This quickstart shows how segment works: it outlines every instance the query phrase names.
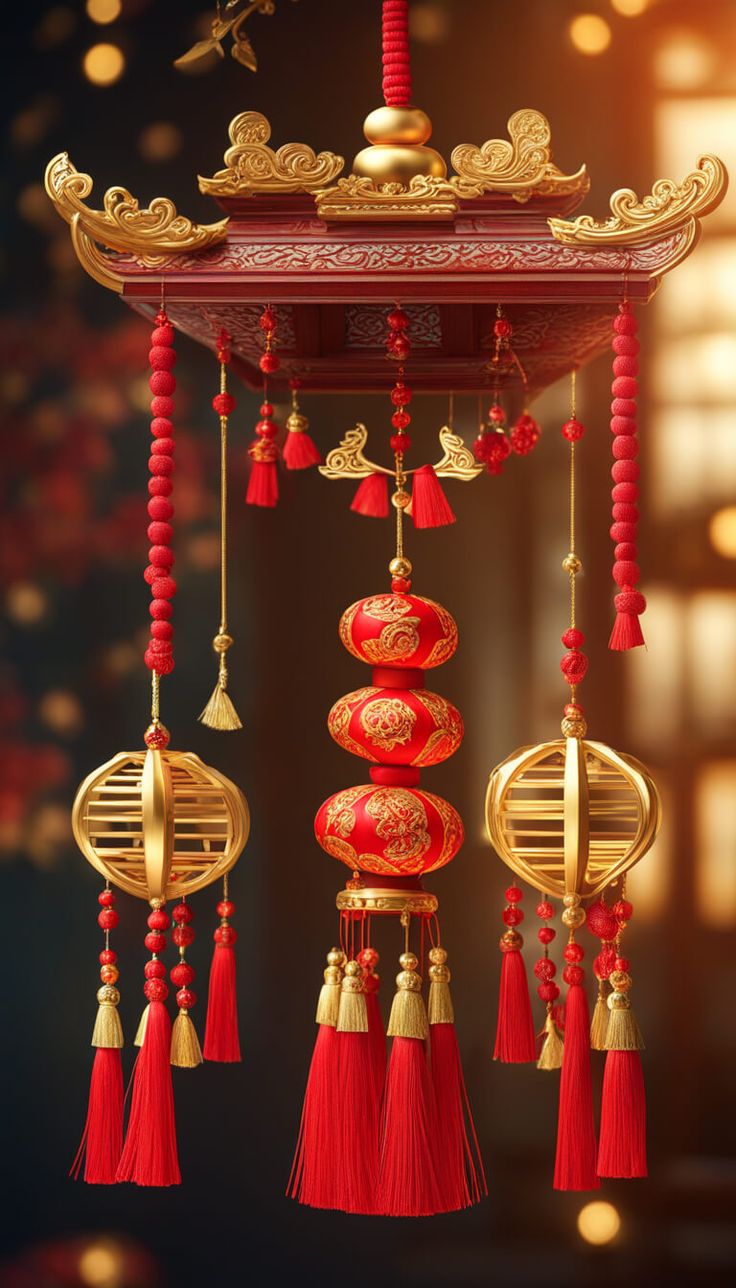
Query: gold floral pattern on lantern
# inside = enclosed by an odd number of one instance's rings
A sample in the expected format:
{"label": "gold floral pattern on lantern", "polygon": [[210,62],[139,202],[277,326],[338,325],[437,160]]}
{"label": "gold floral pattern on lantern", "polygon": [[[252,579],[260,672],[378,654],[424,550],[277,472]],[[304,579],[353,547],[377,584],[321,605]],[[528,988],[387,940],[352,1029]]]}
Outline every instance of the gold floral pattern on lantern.
{"label": "gold floral pattern on lantern", "polygon": [[394,593],[371,597],[362,602],[362,611],[368,616],[387,623],[392,623],[408,615],[411,610],[411,603]]}
{"label": "gold floral pattern on lantern", "polygon": [[390,623],[383,627],[378,638],[373,640],[367,639],[362,641],[361,648],[367,659],[375,665],[386,664],[400,660],[412,654],[419,648],[420,638],[417,628],[421,622],[419,617],[404,617],[403,619]]}
{"label": "gold floral pattern on lantern", "polygon": [[414,759],[413,764],[427,766],[439,763],[452,755],[459,745],[463,737],[464,727],[459,711],[442,696],[427,690],[414,690],[414,696],[429,712],[436,726],[435,730],[428,738],[422,750]]}
{"label": "gold floral pattern on lantern", "polygon": [[352,806],[371,788],[360,786],[347,789],[335,795],[332,799],[327,810],[327,825],[332,828],[344,839],[350,835],[354,828],[356,820]]}
{"label": "gold floral pattern on lantern", "polygon": [[419,798],[410,791],[393,786],[376,790],[366,804],[366,812],[375,822],[377,836],[389,841],[384,850],[385,858],[390,862],[412,863],[420,859],[430,847],[431,843],[426,812]]}
{"label": "gold floral pattern on lantern", "polygon": [[455,808],[441,797],[433,795],[432,801],[442,821],[444,830],[443,843],[439,858],[434,866],[441,867],[456,855],[464,841],[464,828],[460,817]]}
{"label": "gold floral pattern on lantern", "polygon": [[366,749],[353,739],[350,733],[350,721],[355,711],[360,704],[378,690],[370,686],[358,690],[342,698],[334,704],[329,713],[327,722],[329,731],[334,740],[345,749],[364,758],[369,758]]}
{"label": "gold floral pattern on lantern", "polygon": [[397,746],[403,745],[411,740],[416,720],[416,715],[409,705],[399,697],[375,699],[360,712],[360,725],[368,740],[383,750],[390,751]]}
{"label": "gold floral pattern on lantern", "polygon": [[425,664],[428,668],[442,663],[452,657],[458,646],[458,630],[454,619],[448,611],[441,605],[433,601],[428,601],[434,609],[441,623],[443,637],[435,644],[430,653]]}

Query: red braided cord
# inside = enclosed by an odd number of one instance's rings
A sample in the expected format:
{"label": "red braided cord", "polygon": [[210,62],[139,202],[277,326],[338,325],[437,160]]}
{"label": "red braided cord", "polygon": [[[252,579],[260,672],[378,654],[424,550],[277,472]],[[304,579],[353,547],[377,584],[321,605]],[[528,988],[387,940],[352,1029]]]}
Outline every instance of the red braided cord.
{"label": "red braided cord", "polygon": [[615,546],[613,570],[613,578],[619,588],[614,600],[617,616],[608,646],[619,651],[639,646],[644,643],[638,619],[646,608],[645,598],[637,589],[640,573],[637,560],[638,490],[639,469],[636,412],[639,367],[638,360],[637,321],[626,299],[621,304],[613,325],[613,371],[611,421],[613,459],[612,522],[610,534]]}
{"label": "red braided cord", "polygon": [[382,13],[382,51],[383,79],[382,84],[384,99],[387,106],[406,106],[410,104],[412,96],[412,84],[410,64],[408,25],[408,0],[383,0]]}

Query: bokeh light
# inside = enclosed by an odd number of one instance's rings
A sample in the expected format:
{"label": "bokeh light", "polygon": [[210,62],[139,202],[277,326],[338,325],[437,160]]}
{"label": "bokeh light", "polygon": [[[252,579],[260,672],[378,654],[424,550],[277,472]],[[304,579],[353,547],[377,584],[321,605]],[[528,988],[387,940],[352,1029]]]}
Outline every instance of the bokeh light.
{"label": "bokeh light", "polygon": [[619,1233],[621,1225],[620,1215],[615,1207],[611,1203],[603,1201],[594,1201],[587,1204],[579,1211],[577,1222],[578,1230],[582,1238],[588,1243],[595,1246],[603,1246],[613,1241]]}
{"label": "bokeh light", "polygon": [[113,1240],[90,1243],[82,1252],[79,1259],[79,1276],[82,1282],[90,1288],[117,1288],[122,1281],[123,1263],[124,1259],[120,1248]]}
{"label": "bokeh light", "polygon": [[659,87],[669,90],[688,91],[706,85],[713,73],[716,61],[715,49],[705,37],[686,29],[677,29],[669,32],[659,44],[654,56],[654,75]]}
{"label": "bokeh light", "polygon": [[649,0],[611,0],[611,6],[619,15],[627,17],[634,17],[639,16],[645,12],[649,6]]}
{"label": "bokeh light", "polygon": [[577,51],[587,56],[595,56],[604,52],[611,43],[611,29],[608,23],[598,14],[579,14],[571,21],[568,28],[570,39]]}
{"label": "bokeh light", "polygon": [[79,732],[83,725],[84,721],[83,713],[80,701],[74,693],[66,690],[57,689],[51,690],[44,694],[39,704],[39,716],[43,723],[54,732],[64,736],[72,736]]}
{"label": "bokeh light", "polygon": [[709,537],[712,545],[716,552],[725,558],[736,559],[736,505],[729,505],[718,510],[712,516],[709,523]]}
{"label": "bokeh light", "polygon": [[52,48],[66,41],[73,33],[77,24],[77,16],[72,8],[66,5],[59,5],[51,8],[42,16],[33,33],[34,41],[37,48],[44,51]]}
{"label": "bokeh light", "polygon": [[181,131],[173,122],[165,121],[157,121],[149,124],[141,131],[138,141],[138,147],[142,157],[149,162],[160,162],[170,160],[180,152],[183,145],[183,136]]}
{"label": "bokeh light", "polygon": [[83,67],[84,73],[88,80],[96,85],[104,87],[111,85],[121,78],[125,67],[125,58],[123,52],[117,45],[103,42],[92,46],[86,53],[83,60]]}
{"label": "bokeh light", "polygon": [[105,25],[113,22],[120,16],[122,9],[121,0],[87,0],[86,7],[87,16],[94,22],[101,25]]}
{"label": "bokeh light", "polygon": [[6,611],[9,618],[19,626],[32,626],[41,622],[47,611],[47,599],[42,589],[34,583],[25,581],[15,583],[9,587],[6,593]]}
{"label": "bokeh light", "polygon": [[410,29],[410,35],[412,39],[422,43],[437,44],[446,40],[449,34],[451,23],[449,8],[439,3],[420,2],[412,4],[409,9]]}

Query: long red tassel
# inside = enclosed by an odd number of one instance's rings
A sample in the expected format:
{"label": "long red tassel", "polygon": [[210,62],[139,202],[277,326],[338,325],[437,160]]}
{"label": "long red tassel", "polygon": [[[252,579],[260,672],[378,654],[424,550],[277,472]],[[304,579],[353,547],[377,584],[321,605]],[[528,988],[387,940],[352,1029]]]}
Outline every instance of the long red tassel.
{"label": "long red tassel", "polygon": [[464,1080],[455,1027],[450,1023],[430,1024],[431,1068],[437,1111],[437,1131],[436,1148],[438,1180],[444,1197],[442,1211],[450,1211],[466,1207],[478,1201],[481,1196],[487,1193],[487,1184]]}
{"label": "long red tassel", "polygon": [[638,1050],[609,1050],[606,1057],[602,1094],[598,1160],[598,1176],[613,1178],[638,1178],[647,1176],[646,1135],[646,1095],[641,1058]]}
{"label": "long red tassel", "polygon": [[272,508],[277,505],[279,496],[278,487],[277,468],[275,460],[269,461],[253,460],[246,496],[246,504],[267,508]]}
{"label": "long red tassel", "polygon": [[379,980],[377,975],[372,974],[364,979],[364,991],[366,995],[366,1004],[368,1020],[368,1036],[371,1054],[371,1063],[378,1102],[380,1103],[384,1088],[386,1073],[386,1037],[378,995]]}
{"label": "long red tassel", "polygon": [[394,1037],[392,1045],[384,1095],[381,1135],[380,1172],[376,1209],[381,1214],[391,1216],[414,1216],[431,1215],[443,1210],[442,1196],[437,1176],[433,1147],[436,1133],[436,1110],[433,1090],[426,1059],[424,1041],[416,1038]]}
{"label": "long red tassel", "polygon": [[171,1024],[169,1014],[163,1002],[154,1000],[149,1003],[148,1015],[143,1042],[134,1068],[131,1106],[126,1137],[116,1176],[116,1181],[131,1181],[142,1186],[170,1186],[181,1182],[177,1151],[173,1090],[170,1064]]}
{"label": "long red tassel", "polygon": [[285,466],[291,470],[300,470],[321,464],[322,456],[314,441],[306,430],[295,432],[289,429],[282,451],[282,456]]}
{"label": "long red tassel", "polygon": [[[498,1017],[493,1059],[508,1063],[520,1063],[536,1061],[535,1034],[525,964],[520,950],[521,936],[514,932],[507,931],[501,941],[503,955],[499,993]],[[519,946],[508,948],[504,943],[512,934],[519,942]]]}
{"label": "long red tassel", "polygon": [[[232,927],[219,927],[215,933],[215,942],[209,978],[208,1003],[203,1053],[205,1060],[216,1062],[239,1062],[241,1058],[238,1025],[235,952],[233,946],[235,933]],[[222,938],[225,929],[228,933],[226,939]]]}
{"label": "long red tassel", "polygon": [[96,1052],[91,1075],[87,1117],[81,1141],[69,1174],[77,1179],[84,1159],[83,1179],[89,1184],[114,1184],[123,1146],[123,1087],[121,1049],[98,1047]]}
{"label": "long red tassel", "polygon": [[591,1077],[589,1035],[590,1021],[586,994],[581,980],[573,983],[568,977],[572,971],[583,973],[579,965],[567,966],[562,975],[569,984],[566,1001],[564,1050],[560,1084],[554,1188],[561,1190],[587,1190],[600,1188],[596,1167],[596,1144]]}
{"label": "long red tassel", "polygon": [[448,502],[432,465],[425,465],[416,470],[413,477],[411,509],[414,526],[420,529],[445,526],[456,522],[456,518]]}
{"label": "long red tassel", "polygon": [[350,507],[352,511],[368,517],[386,518],[389,512],[388,499],[388,488],[386,476],[379,473],[372,473],[362,480],[357,489]]}
{"label": "long red tassel", "polygon": [[330,1209],[340,1208],[342,1199],[336,1162],[339,1156],[340,1140],[340,1125],[338,1107],[341,1090],[338,1068],[338,1035],[333,1025],[323,1024],[319,1026],[309,1071],[296,1150],[287,1189],[287,1195],[303,1204],[317,1208]]}
{"label": "long red tassel", "polygon": [[369,1032],[339,1032],[337,1036],[339,1081],[335,1089],[337,1102],[333,1106],[333,1113],[339,1121],[337,1157],[332,1160],[337,1172],[338,1201],[335,1205],[345,1212],[369,1215],[376,1213],[376,1191],[378,1174],[379,1104],[372,1068],[373,1059]]}

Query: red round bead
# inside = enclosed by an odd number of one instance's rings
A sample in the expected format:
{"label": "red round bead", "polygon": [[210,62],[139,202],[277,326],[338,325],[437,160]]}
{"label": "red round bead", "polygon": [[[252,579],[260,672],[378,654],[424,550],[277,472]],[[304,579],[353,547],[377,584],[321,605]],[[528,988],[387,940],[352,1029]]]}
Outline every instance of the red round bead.
{"label": "red round bead", "polygon": [[554,978],[556,971],[556,965],[550,958],[542,957],[535,963],[534,970],[535,976],[541,981],[546,982]]}
{"label": "red round bead", "polygon": [[274,412],[274,408],[272,404],[265,400],[260,406],[259,413],[262,418],[270,418]]}
{"label": "red round bead", "polygon": [[565,967],[563,971],[563,978],[566,983],[571,986],[576,985],[581,985],[584,980],[584,970],[578,965],[571,964]]}
{"label": "red round bead", "polygon": [[561,637],[562,644],[568,649],[578,649],[584,644],[585,640],[584,633],[575,628],[570,628],[565,631]]}
{"label": "red round bead", "polygon": [[582,960],[584,956],[584,951],[579,944],[574,941],[568,943],[563,950],[563,956],[566,962],[571,963],[576,963]]}
{"label": "red round bead", "polygon": [[588,928],[593,935],[604,941],[609,941],[615,938],[618,928],[616,919],[611,909],[600,899],[588,908],[586,921]]}
{"label": "red round bead", "polygon": [[170,547],[163,545],[154,545],[149,548],[148,554],[149,562],[153,565],[158,567],[167,568],[171,567],[174,562],[174,557],[173,552]]}
{"label": "red round bead", "polygon": [[616,957],[614,964],[614,970],[628,973],[630,965],[629,959],[622,957]]}
{"label": "red round bead", "polygon": [[216,906],[216,912],[219,917],[224,918],[230,918],[235,913],[236,909],[235,905],[229,898],[228,900],[220,900]]}
{"label": "red round bead", "polygon": [[617,559],[614,564],[612,572],[613,578],[620,587],[626,586],[631,587],[636,585],[640,578],[640,570],[638,564],[634,561]]}
{"label": "red round bead", "polygon": [[406,328],[409,322],[408,315],[400,308],[395,308],[388,313],[387,322],[390,329],[394,331],[400,331]]}
{"label": "red round bead", "polygon": [[276,316],[274,310],[268,305],[263,311],[259,319],[259,326],[265,331],[273,331],[276,326]]}
{"label": "red round bead", "polygon": [[170,544],[173,534],[173,529],[170,523],[156,521],[149,524],[147,530],[148,539],[154,545],[166,545]]}
{"label": "red round bead", "polygon": [[170,622],[162,621],[153,621],[150,628],[150,632],[152,639],[163,641],[171,641],[174,634],[174,629]]}
{"label": "red round bead", "polygon": [[98,895],[98,903],[103,907],[113,907],[116,901],[116,895],[112,890],[104,889]]}
{"label": "red round bead", "polygon": [[504,461],[510,455],[511,449],[510,443],[504,432],[493,432],[487,436],[487,457],[490,462],[497,463]]}
{"label": "red round bead", "polygon": [[103,907],[98,915],[97,919],[99,927],[106,931],[113,929],[119,924],[119,916],[116,910],[112,907]]}
{"label": "red round bead", "polygon": [[524,919],[524,912],[517,906],[513,905],[504,909],[502,915],[504,923],[508,926],[514,927],[522,923]]}
{"label": "red round bead", "polygon": [[172,932],[172,940],[177,947],[187,947],[192,943],[195,937],[195,932],[189,925],[176,925]]}
{"label": "red round bead", "polygon": [[547,900],[541,900],[536,907],[536,915],[543,920],[550,920],[554,915],[554,906]]}
{"label": "red round bead", "polygon": [[151,433],[157,438],[173,438],[173,422],[167,417],[154,417],[150,425]]}
{"label": "red round bead", "polygon": [[172,911],[172,919],[177,924],[189,924],[193,919],[194,914],[190,905],[183,901],[176,904]]}
{"label": "red round bead", "polygon": [[152,393],[156,396],[163,396],[168,397],[172,395],[176,388],[176,380],[171,372],[163,370],[153,371],[149,379],[149,387]]}
{"label": "red round bead", "polygon": [[616,956],[615,949],[610,947],[603,949],[595,958],[593,964],[594,973],[598,979],[608,979],[612,971],[615,967],[615,962]]}
{"label": "red round bead", "polygon": [[261,371],[265,374],[271,374],[278,370],[280,365],[280,361],[277,355],[271,352],[264,352],[259,359],[259,366]]}
{"label": "red round bead", "polygon": [[149,366],[155,371],[170,371],[175,365],[177,356],[175,350],[171,347],[167,345],[154,344],[149,353],[148,358]]}
{"label": "red round bead", "polygon": [[151,444],[150,451],[152,456],[173,456],[176,444],[174,438],[162,438],[155,438]]}
{"label": "red round bead", "polygon": [[474,441],[472,447],[473,453],[476,459],[481,462],[485,462],[487,458],[487,449],[489,437],[486,433],[479,435]]}
{"label": "red round bead", "polygon": [[154,978],[147,980],[144,986],[144,993],[149,1003],[165,1001],[168,996],[168,987],[163,979]]}
{"label": "red round bead", "polygon": [[170,346],[174,343],[175,333],[173,326],[167,321],[161,321],[154,329],[151,336],[151,343],[155,346]]}
{"label": "red round bead", "polygon": [[158,599],[154,599],[149,606],[149,612],[151,617],[155,620],[168,620],[172,614],[172,605],[168,600]]}
{"label": "red round bead", "polygon": [[523,898],[523,893],[522,889],[515,885],[511,885],[506,890],[504,896],[507,902],[508,903],[512,904],[521,902]]}
{"label": "red round bead", "polygon": [[99,961],[101,965],[107,965],[114,964],[117,960],[117,952],[110,949],[103,949],[99,955]]}
{"label": "red round bead", "polygon": [[409,356],[411,349],[409,342],[401,333],[397,333],[395,338],[387,345],[388,356],[401,363],[405,362]]}
{"label": "red round bead", "polygon": [[150,496],[169,496],[173,489],[173,484],[170,478],[162,476],[152,476],[148,482],[148,491]]}
{"label": "red round bead", "polygon": [[394,592],[402,594],[410,592],[411,586],[411,580],[407,578],[401,578],[393,577],[391,583],[391,587]]}
{"label": "red round bead", "polygon": [[546,1003],[553,1003],[559,996],[560,989],[552,980],[539,985],[537,991],[541,1000]]}
{"label": "red round bead", "polygon": [[154,520],[165,521],[170,519],[173,514],[173,505],[167,498],[160,496],[152,496],[147,505],[147,509],[149,517]]}
{"label": "red round bead", "polygon": [[585,432],[585,428],[577,418],[571,417],[562,427],[562,433],[566,440],[570,442],[575,442],[580,440],[583,436]]}
{"label": "red round bead", "polygon": [[621,459],[616,461],[611,469],[611,476],[616,483],[624,481],[635,481],[639,479],[640,475],[640,468],[637,461],[631,460],[625,460]]}
{"label": "red round bead", "polygon": [[614,557],[616,561],[636,561],[637,555],[637,547],[635,543],[631,542],[621,542],[616,544],[614,551]]}
{"label": "red round bead", "polygon": [[163,908],[152,910],[147,919],[148,927],[152,930],[166,930],[170,924],[170,918]]}
{"label": "red round bead", "polygon": [[513,329],[512,324],[505,318],[498,318],[494,321],[493,332],[495,337],[501,339],[505,339],[511,336]]}
{"label": "red round bead", "polygon": [[175,664],[172,652],[160,653],[154,651],[153,644],[146,649],[144,656],[144,662],[148,669],[156,672],[160,675],[166,675],[172,673],[175,668]]}
{"label": "red round bead", "polygon": [[147,950],[152,953],[159,953],[165,950],[166,946],[166,938],[162,933],[150,932],[144,937],[144,944]]}
{"label": "red round bead", "polygon": [[582,681],[587,673],[588,665],[588,659],[585,654],[577,651],[571,651],[564,654],[560,662],[560,668],[568,683],[572,684],[576,684]]}
{"label": "red round bead", "polygon": [[401,383],[397,383],[391,391],[391,401],[396,406],[406,406],[411,402],[412,396],[412,389]]}
{"label": "red round bead", "polygon": [[187,962],[180,962],[171,969],[170,974],[171,983],[178,987],[183,987],[189,984],[194,980],[195,974],[194,970]]}
{"label": "red round bead", "polygon": [[613,912],[618,921],[623,922],[629,922],[633,915],[633,906],[628,900],[620,899],[613,905]]}
{"label": "red round bead", "polygon": [[169,396],[156,395],[151,401],[150,408],[153,417],[171,417],[174,407],[173,399]]}
{"label": "red round bead", "polygon": [[220,926],[215,929],[213,938],[217,944],[224,946],[234,946],[237,940],[237,931],[231,926]]}
{"label": "red round bead", "polygon": [[379,961],[379,954],[375,948],[368,946],[357,953],[356,960],[363,970],[373,970]]}
{"label": "red round bead", "polygon": [[235,398],[228,392],[216,394],[212,401],[213,410],[219,415],[224,416],[230,415],[235,408],[236,404]]}
{"label": "red round bead", "polygon": [[557,931],[553,927],[547,926],[543,926],[538,929],[537,936],[538,940],[544,945],[547,945],[555,939]]}
{"label": "red round bead", "polygon": [[411,415],[407,412],[403,410],[398,410],[391,415],[391,425],[397,430],[406,429],[411,422]]}
{"label": "red round bead", "polygon": [[639,444],[636,436],[630,435],[618,435],[613,439],[612,446],[612,455],[617,460],[633,460],[638,456],[639,450]]}
{"label": "red round bead", "polygon": [[174,470],[174,462],[172,456],[160,455],[150,455],[148,463],[148,469],[151,474],[157,476],[168,476],[172,474]]}
{"label": "red round bead", "polygon": [[159,960],[153,960],[145,963],[144,970],[145,977],[148,979],[161,979],[165,978],[166,970],[164,963]]}
{"label": "red round bead", "polygon": [[614,503],[634,503],[638,500],[639,494],[639,489],[636,483],[631,481],[616,483],[612,490],[612,499]]}
{"label": "red round bead", "polygon": [[168,576],[162,577],[158,576],[152,583],[151,590],[153,598],[157,600],[174,598],[177,590],[177,584],[174,578]]}
{"label": "red round bead", "polygon": [[197,998],[196,994],[191,990],[187,988],[181,988],[176,994],[176,1001],[179,1008],[189,1010],[195,1006]]}
{"label": "red round bead", "polygon": [[637,332],[638,326],[635,315],[630,310],[629,303],[620,305],[620,310],[613,323],[614,329],[617,334],[633,335]]}
{"label": "red round bead", "polygon": [[488,417],[491,423],[495,425],[502,425],[505,423],[506,417],[504,409],[500,404],[495,403],[489,408]]}

